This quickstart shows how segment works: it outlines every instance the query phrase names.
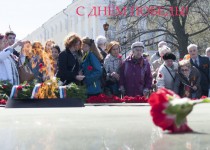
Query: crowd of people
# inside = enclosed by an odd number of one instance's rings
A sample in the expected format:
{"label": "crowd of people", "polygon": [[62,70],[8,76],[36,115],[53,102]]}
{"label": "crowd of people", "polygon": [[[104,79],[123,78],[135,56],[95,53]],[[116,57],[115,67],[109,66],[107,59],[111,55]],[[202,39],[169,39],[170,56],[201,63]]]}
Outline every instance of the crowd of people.
{"label": "crowd of people", "polygon": [[[62,85],[67,85],[71,83],[75,83],[79,85],[86,85],[87,89],[87,94],[89,97],[103,93],[110,95],[122,96],[123,95],[134,96],[138,95],[143,96],[147,96],[158,89],[163,87],[171,90],[183,97],[195,98],[199,98],[202,96],[208,96],[209,92],[210,74],[210,61],[208,57],[210,57],[210,48],[206,48],[206,56],[202,56],[198,55],[198,46],[194,44],[190,44],[187,48],[189,54],[185,56],[183,60],[179,61],[173,53],[167,43],[163,41],[158,43],[158,51],[150,57],[145,52],[145,45],[141,42],[134,42],[131,46],[131,52],[128,57],[124,59],[120,53],[121,51],[121,47],[119,42],[115,41],[108,42],[105,36],[98,36],[95,40],[88,37],[81,37],[75,33],[70,33],[64,40],[65,49],[61,51],[59,46],[52,40],[48,40],[44,47],[41,42],[19,41],[15,42],[16,35],[13,31],[5,32],[5,35],[0,34],[0,81],[8,81],[14,85],[17,85],[24,81],[31,82],[35,79],[40,83],[53,77],[56,77],[60,79]],[[22,72],[22,68],[25,69],[25,76],[29,76],[23,78]],[[17,49],[18,46],[22,48],[19,52]]]}

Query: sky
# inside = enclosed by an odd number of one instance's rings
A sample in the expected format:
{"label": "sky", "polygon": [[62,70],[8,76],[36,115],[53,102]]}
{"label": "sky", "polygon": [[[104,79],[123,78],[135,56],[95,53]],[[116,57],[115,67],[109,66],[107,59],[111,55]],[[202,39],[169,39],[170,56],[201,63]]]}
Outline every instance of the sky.
{"label": "sky", "polygon": [[1,0],[0,5],[0,33],[4,34],[6,31],[10,30],[9,27],[10,25],[11,30],[15,32],[17,36],[16,39],[22,39],[42,25],[44,23],[53,16],[64,9],[70,4],[72,0]]}

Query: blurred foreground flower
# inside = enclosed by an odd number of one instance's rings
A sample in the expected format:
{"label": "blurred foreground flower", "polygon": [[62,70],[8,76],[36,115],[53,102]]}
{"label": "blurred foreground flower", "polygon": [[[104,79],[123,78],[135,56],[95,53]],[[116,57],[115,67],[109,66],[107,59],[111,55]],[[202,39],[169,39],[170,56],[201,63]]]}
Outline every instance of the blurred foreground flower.
{"label": "blurred foreground flower", "polygon": [[210,99],[207,98],[202,100],[192,101],[191,99],[185,98],[181,98],[173,92],[164,88],[163,88],[161,89],[160,89],[156,92],[152,94],[151,95],[148,101],[151,106],[151,110],[150,112],[153,119],[154,124],[160,127],[164,130],[167,130],[173,133],[193,132],[192,131],[192,130],[187,124],[187,120],[186,118],[188,114],[192,111],[194,105],[198,104],[199,103],[206,103],[210,102]]}

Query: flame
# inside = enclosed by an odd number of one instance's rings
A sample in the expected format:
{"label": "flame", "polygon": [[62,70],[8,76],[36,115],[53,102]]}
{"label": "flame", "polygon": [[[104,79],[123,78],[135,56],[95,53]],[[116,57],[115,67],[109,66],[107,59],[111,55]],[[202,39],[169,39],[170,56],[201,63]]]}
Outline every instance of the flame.
{"label": "flame", "polygon": [[45,81],[47,82],[42,83],[42,84],[38,91],[35,95],[35,98],[42,99],[49,98],[53,99],[51,98],[57,98],[56,94],[56,90],[58,90],[58,86],[57,81],[53,78],[50,80]]}
{"label": "flame", "polygon": [[57,98],[56,93],[56,92],[58,89],[58,85],[57,81],[54,77],[54,65],[55,63],[52,56],[52,52],[51,51],[47,51],[47,53],[43,48],[43,47],[40,42],[34,42],[31,48],[29,47],[31,46],[25,46],[24,51],[25,54],[29,55],[31,59],[31,63],[32,67],[33,68],[37,67],[37,65],[40,67],[39,70],[43,75],[45,82],[43,83],[42,84],[38,91],[35,95],[35,98],[41,99],[50,98]]}
{"label": "flame", "polygon": [[43,65],[39,70],[42,74],[43,72],[44,80],[48,80],[53,78],[54,76],[55,69],[54,66],[55,63],[53,59],[51,50],[46,52],[47,51],[43,50],[43,47],[40,42],[36,42],[33,44],[32,51],[32,58],[33,58],[31,62],[32,66],[32,68],[34,68],[41,63],[43,63]]}

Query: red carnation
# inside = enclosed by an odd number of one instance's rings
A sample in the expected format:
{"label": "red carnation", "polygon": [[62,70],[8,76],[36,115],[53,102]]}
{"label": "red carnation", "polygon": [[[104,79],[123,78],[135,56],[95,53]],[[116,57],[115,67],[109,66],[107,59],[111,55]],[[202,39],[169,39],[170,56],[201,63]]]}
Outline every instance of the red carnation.
{"label": "red carnation", "polygon": [[121,59],[122,57],[122,55],[118,55],[118,58]]}
{"label": "red carnation", "polygon": [[203,95],[201,98],[202,99],[204,99],[208,97]]}
{"label": "red carnation", "polygon": [[41,62],[39,65],[40,70],[43,66],[43,64]]}
{"label": "red carnation", "polygon": [[175,122],[176,120],[176,116],[172,115],[166,113],[166,110],[170,104],[169,103],[169,97],[167,96],[171,96],[179,98],[180,97],[173,92],[164,88],[163,88],[161,89],[160,89],[156,92],[152,93],[148,101],[149,101],[150,104],[152,108],[151,109],[150,113],[153,119],[154,124],[160,127],[164,130],[168,130],[172,132],[172,133],[179,132],[192,132],[192,129],[189,128],[186,120],[178,127]]}
{"label": "red carnation", "polygon": [[1,99],[0,102],[0,104],[5,105],[6,104],[6,100],[5,99]]}
{"label": "red carnation", "polygon": [[87,68],[89,71],[93,70],[93,67],[92,66],[88,66]]}
{"label": "red carnation", "polygon": [[162,78],[162,74],[159,74],[159,78]]}
{"label": "red carnation", "polygon": [[18,90],[22,90],[24,88],[22,86],[18,86],[17,89]]}
{"label": "red carnation", "polygon": [[153,81],[155,85],[157,82],[156,80]]}
{"label": "red carnation", "polygon": [[7,87],[7,85],[2,85],[3,89],[6,89]]}

